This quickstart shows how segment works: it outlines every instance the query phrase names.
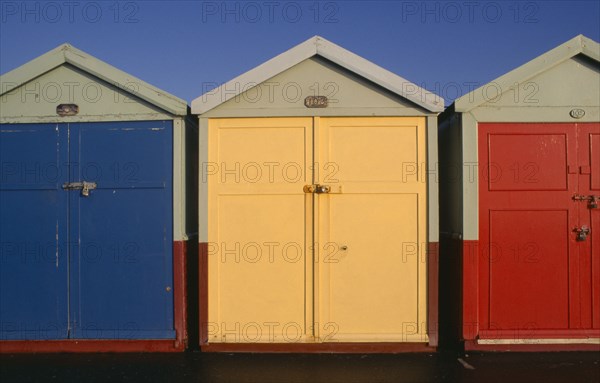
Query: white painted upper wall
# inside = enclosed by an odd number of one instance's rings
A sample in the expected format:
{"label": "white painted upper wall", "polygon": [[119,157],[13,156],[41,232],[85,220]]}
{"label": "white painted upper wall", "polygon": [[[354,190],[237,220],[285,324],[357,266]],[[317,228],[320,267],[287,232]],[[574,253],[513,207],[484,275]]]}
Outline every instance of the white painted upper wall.
{"label": "white painted upper wall", "polygon": [[[161,109],[89,74],[67,64],[63,64],[0,96],[0,122],[7,123],[62,122],[95,121],[146,120],[169,119],[173,117]],[[77,104],[80,112],[74,116],[57,116],[56,106],[60,104]]]}
{"label": "white painted upper wall", "polygon": [[[561,63],[521,83],[498,98],[485,103],[469,111],[478,122],[490,121],[497,122],[587,122],[600,121],[600,63],[577,56]],[[579,118],[574,118],[571,114],[572,110],[583,111],[584,115]]]}
{"label": "white painted upper wall", "polygon": [[295,66],[315,56],[319,56],[372,83],[422,108],[426,111],[434,113],[442,112],[444,105],[444,100],[440,97],[391,72],[386,70],[367,60],[319,36],[315,36],[268,61],[195,99],[192,103],[192,113],[201,115],[238,96],[256,86],[264,83]]}
{"label": "white painted upper wall", "polygon": [[570,40],[477,89],[457,99],[454,104],[456,112],[469,112],[477,108],[519,107],[524,108],[577,106],[576,105],[595,107],[599,105],[600,74],[598,69],[600,64],[600,44],[584,36],[580,35]]}
{"label": "white painted upper wall", "polygon": [[[0,76],[0,96],[7,100],[10,98],[13,103],[15,102],[13,95],[27,93],[32,89],[31,94],[36,91],[36,86],[40,86],[37,96],[39,100],[58,100],[65,94],[73,93],[75,95],[83,90],[73,89],[78,85],[82,88],[91,81],[105,87],[118,89],[118,93],[129,93],[129,97],[145,103],[174,116],[186,116],[188,103],[106,63],[68,44],[64,44],[7,73]],[[77,83],[83,78],[76,76],[72,80],[64,76],[67,73],[56,68],[67,67],[73,69],[77,69],[80,74],[87,74],[88,79],[82,84]],[[88,85],[84,92],[89,92],[84,95],[80,95],[86,103],[90,104],[105,100],[97,100],[97,95],[93,95],[93,85]],[[54,80],[44,76],[49,72],[53,72],[61,82],[51,84]],[[15,115],[9,111],[2,114],[8,116]],[[43,84],[39,82],[39,77],[43,77]],[[32,103],[34,110],[37,103]],[[61,92],[60,98],[56,93]],[[4,111],[6,105],[2,105]]]}
{"label": "white painted upper wall", "polygon": [[[299,63],[258,85],[251,87],[234,97],[230,98],[200,117],[261,117],[284,116],[331,116],[354,115],[403,115],[418,116],[435,114],[350,72],[322,58],[315,56]],[[314,95],[327,96],[329,105],[325,108],[307,108],[304,104],[305,97]],[[243,88],[243,84],[229,83],[233,92],[237,88]]]}

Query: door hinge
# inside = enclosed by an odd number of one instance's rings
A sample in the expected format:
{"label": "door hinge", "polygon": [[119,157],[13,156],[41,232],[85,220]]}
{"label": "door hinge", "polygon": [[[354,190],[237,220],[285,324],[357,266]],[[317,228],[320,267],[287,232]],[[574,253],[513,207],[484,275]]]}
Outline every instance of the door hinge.
{"label": "door hinge", "polygon": [[83,182],[72,182],[64,183],[61,187],[65,190],[81,190],[81,194],[86,197],[89,196],[89,191],[97,188],[97,184],[94,182],[81,181]]}

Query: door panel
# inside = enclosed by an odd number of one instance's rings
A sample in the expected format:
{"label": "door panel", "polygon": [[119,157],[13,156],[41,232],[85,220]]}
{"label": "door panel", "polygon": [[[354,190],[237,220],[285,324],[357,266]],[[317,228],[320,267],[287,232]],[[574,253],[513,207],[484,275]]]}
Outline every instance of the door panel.
{"label": "door panel", "polygon": [[[582,329],[600,329],[600,208],[592,208],[587,201],[576,202],[579,208],[580,218],[580,226],[584,225],[590,228],[590,234],[586,241],[579,242],[579,256],[581,260],[581,304]],[[579,136],[579,194],[585,196],[597,196],[600,206],[600,124],[595,123],[578,124]]]}
{"label": "door panel", "polygon": [[68,265],[67,259],[69,244],[66,231],[67,215],[67,195],[62,189],[62,183],[68,181],[67,136],[66,125],[48,124],[0,124],[0,161],[1,165],[0,188],[0,340],[22,339],[31,340],[63,339],[68,336],[68,301],[67,297]]}
{"label": "door panel", "polygon": [[214,119],[209,122],[209,163],[204,167],[208,175],[209,195],[209,335],[209,342],[294,342],[312,338],[312,308],[308,303],[313,280],[307,276],[311,266],[307,254],[308,218],[306,205],[311,201],[303,194],[303,185],[312,182],[312,118],[273,118],[269,119]]}
{"label": "door panel", "polygon": [[[559,211],[514,211],[508,210],[490,211],[490,225],[492,229],[490,235],[490,327],[493,329],[497,327],[504,330],[528,328],[565,329],[569,327],[569,286],[568,247],[569,243],[568,210]],[[550,242],[547,238],[559,239]],[[539,299],[545,296],[549,299]]]}
{"label": "door panel", "polygon": [[331,185],[332,193],[316,195],[319,258],[316,265],[318,269],[317,320],[321,324],[320,341],[427,341],[426,328],[426,263],[425,258],[426,234],[426,184],[422,174],[426,161],[425,121],[419,118],[319,118],[315,124],[318,131],[318,157],[315,162],[322,168],[334,169],[328,173],[321,172],[317,183]]}
{"label": "door panel", "polygon": [[527,134],[504,131],[498,131],[490,132],[488,138],[489,161],[488,166],[489,171],[487,177],[489,191],[534,191],[567,190],[567,135],[563,133],[542,133],[536,134],[535,130]]}
{"label": "door panel", "polygon": [[173,321],[172,220],[172,126],[170,122],[158,121],[154,122],[94,123],[71,124],[71,162],[77,165],[74,181],[92,181],[98,184],[87,198],[78,191],[70,191],[71,212],[72,222],[79,222],[71,227],[71,235],[81,243],[72,257],[72,315],[74,323],[74,338],[147,339],[174,338]]}

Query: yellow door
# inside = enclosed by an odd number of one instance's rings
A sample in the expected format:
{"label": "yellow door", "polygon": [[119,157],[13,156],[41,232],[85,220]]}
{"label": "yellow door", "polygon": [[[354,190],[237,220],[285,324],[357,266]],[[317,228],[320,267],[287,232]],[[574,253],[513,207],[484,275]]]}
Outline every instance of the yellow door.
{"label": "yellow door", "polygon": [[318,274],[316,320],[323,325],[314,327],[321,332],[315,335],[322,341],[369,342],[393,341],[398,342],[426,342],[426,266],[424,250],[426,243],[426,184],[423,172],[426,159],[425,122],[423,118],[371,118],[316,118],[318,156],[316,161],[334,172],[316,174],[319,183],[330,186],[331,192],[315,195],[319,255],[314,263]]}
{"label": "yellow door", "polygon": [[306,247],[307,218],[305,201],[309,200],[303,192],[303,185],[311,182],[312,132],[312,118],[283,119],[279,118],[257,119],[213,119],[209,121],[209,161],[204,168],[208,176],[209,240],[208,256],[209,280],[209,321],[208,330],[209,342],[269,342],[282,343],[304,341],[307,331],[313,331],[305,319],[313,313],[307,313]]}
{"label": "yellow door", "polygon": [[[209,342],[426,342],[426,265],[423,251],[426,241],[426,185],[423,172],[426,155],[424,118],[277,118],[213,119],[209,121],[209,161],[207,165],[209,201]],[[321,184],[330,186],[329,193],[311,193],[304,185]]]}

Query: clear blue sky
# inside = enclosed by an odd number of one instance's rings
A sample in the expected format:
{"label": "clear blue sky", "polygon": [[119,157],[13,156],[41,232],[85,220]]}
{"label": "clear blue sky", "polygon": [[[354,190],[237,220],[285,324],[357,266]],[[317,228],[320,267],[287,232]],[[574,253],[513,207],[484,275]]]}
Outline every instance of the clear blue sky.
{"label": "clear blue sky", "polygon": [[600,1],[472,1],[468,0],[450,1],[180,1],[2,1],[0,9],[0,72],[5,73],[59,45],[66,42],[189,102],[201,94],[203,83],[223,83],[303,41],[318,34],[421,86],[440,94],[448,103],[468,90],[473,82],[482,85],[579,34],[600,41]]}

